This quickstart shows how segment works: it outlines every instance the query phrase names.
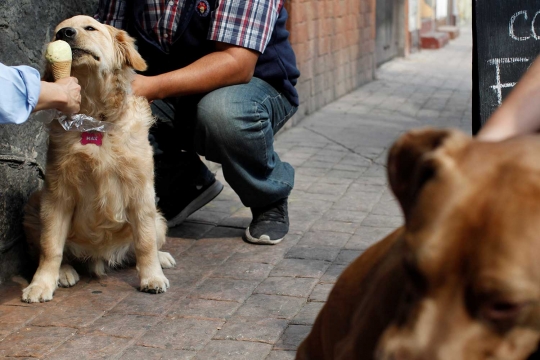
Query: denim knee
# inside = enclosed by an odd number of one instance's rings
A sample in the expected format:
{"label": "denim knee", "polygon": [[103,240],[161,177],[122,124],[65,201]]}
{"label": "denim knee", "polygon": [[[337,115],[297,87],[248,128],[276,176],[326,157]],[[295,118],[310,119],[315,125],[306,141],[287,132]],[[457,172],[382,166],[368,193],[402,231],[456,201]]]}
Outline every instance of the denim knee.
{"label": "denim knee", "polygon": [[288,196],[294,184],[294,171],[290,165],[281,161],[273,148],[274,134],[295,110],[275,89],[260,79],[254,78],[249,84],[231,86],[213,91],[202,98],[198,103],[195,136],[195,146],[198,153],[207,159],[221,164],[225,178],[246,206],[263,206]]}
{"label": "denim knee", "polygon": [[[261,117],[259,113],[257,104],[243,97],[239,97],[228,88],[224,88],[212,92],[205,96],[198,104],[197,110],[196,145],[197,151],[202,155],[213,157],[220,155],[213,152],[220,151],[216,148],[220,143],[220,147],[241,146],[242,142],[249,139],[251,131],[260,131],[261,125],[259,122]],[[208,160],[217,161],[212,159]]]}

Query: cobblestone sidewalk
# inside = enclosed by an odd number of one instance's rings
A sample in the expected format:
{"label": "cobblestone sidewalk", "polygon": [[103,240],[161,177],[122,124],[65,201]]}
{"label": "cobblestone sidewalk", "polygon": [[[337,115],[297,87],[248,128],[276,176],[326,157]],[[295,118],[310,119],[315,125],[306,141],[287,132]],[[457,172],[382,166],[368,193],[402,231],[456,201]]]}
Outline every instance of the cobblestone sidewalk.
{"label": "cobblestone sidewalk", "polygon": [[[138,281],[134,268],[119,270],[102,279],[83,278],[73,289],[58,289],[52,302],[28,305],[20,301],[22,283],[12,282],[0,288],[0,356],[10,358],[86,359],[95,358],[126,359],[203,359],[268,360],[293,359],[297,345],[307,334],[335,281],[344,268],[366,248],[401,224],[402,218],[396,203],[388,189],[384,164],[388,147],[404,130],[422,126],[457,127],[471,132],[471,30],[463,29],[460,37],[441,50],[425,51],[384,64],[378,71],[377,80],[329,105],[278,137],[276,147],[281,157],[296,167],[296,186],[290,198],[291,232],[281,244],[274,246],[255,246],[242,241],[241,237],[250,220],[250,212],[227,185],[219,197],[191,217],[182,225],[170,231],[166,250],[170,251],[178,263],[177,268],[165,271],[172,288],[162,296],[137,292]],[[222,173],[218,170],[218,178],[224,182]]]}

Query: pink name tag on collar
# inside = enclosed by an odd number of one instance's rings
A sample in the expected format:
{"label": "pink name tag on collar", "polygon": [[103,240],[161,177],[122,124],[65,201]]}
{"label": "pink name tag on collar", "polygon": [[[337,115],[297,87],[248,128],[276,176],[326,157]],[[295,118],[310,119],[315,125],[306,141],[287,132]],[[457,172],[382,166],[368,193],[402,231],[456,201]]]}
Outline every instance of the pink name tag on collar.
{"label": "pink name tag on collar", "polygon": [[81,143],[82,145],[93,144],[100,146],[102,145],[102,141],[103,135],[101,132],[93,131],[89,132],[82,132],[81,135]]}

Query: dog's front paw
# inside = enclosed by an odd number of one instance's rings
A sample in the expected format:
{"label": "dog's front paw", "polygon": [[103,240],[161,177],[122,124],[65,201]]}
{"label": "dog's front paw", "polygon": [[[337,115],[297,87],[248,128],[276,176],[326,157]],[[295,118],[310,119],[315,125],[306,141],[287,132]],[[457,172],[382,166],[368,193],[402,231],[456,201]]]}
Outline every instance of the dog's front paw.
{"label": "dog's front paw", "polygon": [[176,262],[175,260],[170,253],[166,252],[158,251],[158,256],[161,267],[165,269],[172,268],[176,266]]}
{"label": "dog's front paw", "polygon": [[70,265],[69,264],[65,264],[61,266],[59,276],[59,280],[58,282],[61,287],[70,287],[75,285],[79,280],[79,276],[75,269]]}
{"label": "dog's front paw", "polygon": [[163,275],[157,275],[150,277],[141,279],[140,287],[140,291],[145,292],[156,294],[161,293],[167,292],[166,291],[169,286],[169,282],[167,278]]}
{"label": "dog's front paw", "polygon": [[29,303],[42,302],[46,302],[52,300],[54,291],[56,286],[49,286],[44,284],[36,283],[32,283],[23,290],[22,298],[21,301]]}

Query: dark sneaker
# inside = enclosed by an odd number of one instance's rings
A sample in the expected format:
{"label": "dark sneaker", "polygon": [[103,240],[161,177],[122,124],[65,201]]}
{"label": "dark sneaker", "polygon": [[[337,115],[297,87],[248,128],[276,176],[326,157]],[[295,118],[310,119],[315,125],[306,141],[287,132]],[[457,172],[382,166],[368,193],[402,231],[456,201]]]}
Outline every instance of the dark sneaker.
{"label": "dark sneaker", "polygon": [[175,164],[171,164],[172,161],[164,156],[156,156],[156,175],[155,179],[156,195],[158,198],[158,207],[163,213],[168,222],[168,227],[173,227],[179,225],[190,215],[208,203],[218,195],[222,190],[223,186],[208,169],[196,153],[179,153],[174,158]]}
{"label": "dark sneaker", "polygon": [[162,211],[166,219],[168,227],[174,227],[182,223],[185,219],[215,198],[223,189],[223,184],[213,177],[212,181],[205,184],[196,186],[191,188],[183,188],[184,196],[177,197],[176,203],[173,199],[163,200],[165,199],[159,199],[158,206]]}
{"label": "dark sneaker", "polygon": [[289,223],[287,203],[287,197],[274,203],[262,208],[251,208],[253,216],[252,222],[246,230],[246,240],[252,243],[261,244],[270,244],[272,245],[281,242],[289,230]]}

